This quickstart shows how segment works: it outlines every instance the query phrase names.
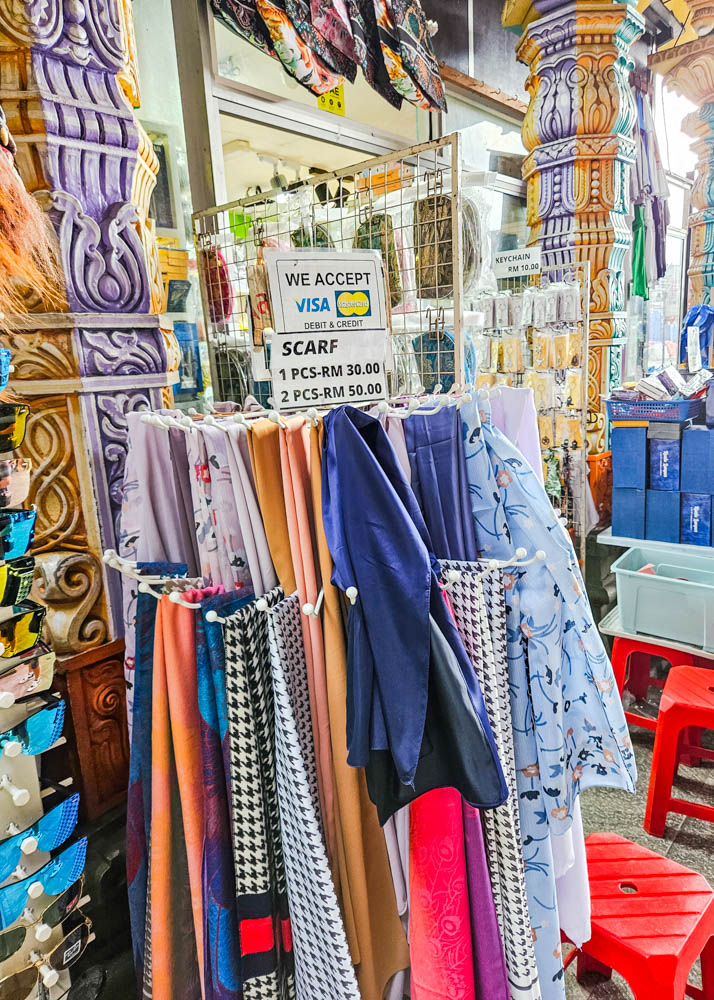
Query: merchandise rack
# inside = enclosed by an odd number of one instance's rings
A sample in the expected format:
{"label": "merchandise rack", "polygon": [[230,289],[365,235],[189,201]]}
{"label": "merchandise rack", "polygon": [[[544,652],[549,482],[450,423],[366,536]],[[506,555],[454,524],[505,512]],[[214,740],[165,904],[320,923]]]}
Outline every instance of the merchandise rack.
{"label": "merchandise rack", "polygon": [[[259,317],[257,324],[249,314],[249,268],[258,263],[263,243],[291,250],[297,241],[301,246],[352,250],[357,239],[360,248],[380,248],[382,225],[387,227],[386,294],[392,305],[390,394],[395,395],[441,384],[445,388],[464,381],[462,332],[464,289],[463,208],[460,134],[456,133],[329,173],[318,174],[286,190],[261,193],[194,214],[193,224],[216,399],[242,401],[250,391],[266,404],[270,396],[269,350]],[[480,260],[480,241],[470,240],[469,245]],[[415,211],[428,220],[415,227]],[[419,298],[418,291],[433,293]]]}
{"label": "merchandise rack", "polygon": [[[569,405],[548,407],[535,404],[539,422],[550,420],[550,443],[541,437],[541,449],[554,451],[565,474],[561,479],[561,496],[557,497],[549,492],[551,503],[565,517],[581,567],[585,561],[586,537],[585,503],[587,484],[587,403],[590,279],[590,261],[584,261],[542,270],[539,274],[498,279],[499,292],[518,293],[531,286],[545,290],[553,283],[576,282],[580,289],[580,315],[575,324],[579,339],[579,366],[569,366],[581,372],[580,385],[580,398],[571,400]],[[552,375],[556,385],[563,385],[568,370],[553,367],[535,369],[532,363],[531,345],[524,353],[524,365],[520,371],[505,371],[500,364],[494,379],[494,384],[507,381],[514,386],[524,386],[528,374],[537,371]],[[557,433],[557,419],[560,415],[577,419],[580,425],[579,438],[559,443]],[[502,338],[505,330],[496,328],[489,331],[491,340]]]}

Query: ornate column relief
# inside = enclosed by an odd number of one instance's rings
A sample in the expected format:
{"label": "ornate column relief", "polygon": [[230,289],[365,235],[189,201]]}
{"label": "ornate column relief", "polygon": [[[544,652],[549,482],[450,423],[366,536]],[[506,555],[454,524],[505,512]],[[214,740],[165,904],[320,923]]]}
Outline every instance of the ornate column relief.
{"label": "ornate column relief", "polygon": [[12,332],[1,338],[14,350],[14,389],[28,398],[33,413],[23,451],[34,463],[31,500],[38,506],[38,597],[48,605],[47,627],[58,652],[80,652],[120,633],[121,597],[114,574],[104,577],[100,552],[114,545],[126,448],[126,411],[160,404],[176,376],[169,372],[167,341],[152,310],[160,307],[152,261],[155,248],[147,210],[158,167],[150,141],[134,117],[132,106],[138,99],[130,0],[0,0],[0,98],[18,146],[17,165],[26,185],[46,207],[58,235],[67,307],[64,313],[37,312],[8,322]]}
{"label": "ornate column relief", "polygon": [[[707,34],[697,39],[650,56],[647,63],[653,71],[664,74],[667,86],[696,104],[699,108],[685,118],[683,129],[694,141],[691,146],[697,157],[695,182],[691,193],[689,279],[689,305],[714,302],[714,162],[714,34]],[[711,30],[712,7],[695,10],[694,27],[701,33]]]}
{"label": "ornate column relief", "polygon": [[524,27],[516,57],[531,68],[526,86],[531,99],[523,126],[523,141],[529,153],[524,162],[530,243],[540,243],[547,267],[585,259],[591,261],[590,341],[588,399],[590,408],[600,409],[600,395],[619,376],[625,332],[623,263],[631,238],[627,216],[629,205],[629,170],[634,158],[634,144],[630,136],[635,120],[635,109],[628,82],[630,45],[640,36],[645,22],[630,3],[585,2],[537,0],[534,6],[511,0],[504,6],[503,25]]}

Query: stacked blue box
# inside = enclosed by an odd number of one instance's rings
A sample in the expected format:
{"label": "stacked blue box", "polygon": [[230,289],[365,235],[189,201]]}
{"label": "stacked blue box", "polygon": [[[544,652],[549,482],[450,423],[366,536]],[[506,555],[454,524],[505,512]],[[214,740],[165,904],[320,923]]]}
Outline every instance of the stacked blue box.
{"label": "stacked blue box", "polygon": [[684,430],[682,442],[681,485],[682,491],[691,493],[711,495],[714,491],[714,430],[704,426],[693,426]]}
{"label": "stacked blue box", "polygon": [[647,427],[616,427],[612,429],[611,442],[613,477],[613,485],[614,489],[623,488],[643,490],[647,487]]}
{"label": "stacked blue box", "polygon": [[646,500],[646,539],[651,540],[678,543],[680,539],[680,523],[681,519],[680,500],[680,491],[648,489]]}
{"label": "stacked blue box", "polygon": [[612,533],[616,536],[645,539],[645,499],[646,493],[645,489],[621,488],[613,488],[612,495]]}
{"label": "stacked blue box", "polygon": [[674,491],[680,491],[680,439],[671,440],[654,437],[649,439],[649,485],[651,490]]}
{"label": "stacked blue box", "polygon": [[683,493],[681,495],[681,542],[685,544],[710,546],[712,537],[712,525],[711,521],[712,509],[712,497],[707,494]]}

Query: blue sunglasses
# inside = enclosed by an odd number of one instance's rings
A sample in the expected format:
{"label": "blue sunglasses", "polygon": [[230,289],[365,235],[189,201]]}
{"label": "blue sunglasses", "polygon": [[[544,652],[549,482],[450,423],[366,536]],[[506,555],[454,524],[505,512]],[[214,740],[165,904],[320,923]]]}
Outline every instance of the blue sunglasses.
{"label": "blue sunglasses", "polygon": [[55,850],[67,840],[74,830],[78,819],[79,795],[75,794],[61,803],[24,831],[17,832],[6,840],[0,843],[0,882],[6,881],[22,864],[23,858],[32,855],[37,851],[48,852]]}
{"label": "blue sunglasses", "polygon": [[0,755],[12,758],[21,754],[35,756],[43,753],[55,744],[62,733],[65,713],[65,703],[61,700],[51,705],[40,709],[10,729],[0,734]]}
{"label": "blue sunglasses", "polygon": [[15,510],[6,509],[0,512],[0,559],[7,561],[24,556],[34,541],[34,532],[37,513],[34,507],[27,510],[23,509]]}
{"label": "blue sunglasses", "polygon": [[37,899],[41,895],[55,896],[62,893],[77,880],[84,870],[86,858],[87,838],[82,838],[63,851],[57,858],[53,859],[35,873],[24,880],[0,888],[0,929],[6,929],[21,917],[27,905],[28,899]]}

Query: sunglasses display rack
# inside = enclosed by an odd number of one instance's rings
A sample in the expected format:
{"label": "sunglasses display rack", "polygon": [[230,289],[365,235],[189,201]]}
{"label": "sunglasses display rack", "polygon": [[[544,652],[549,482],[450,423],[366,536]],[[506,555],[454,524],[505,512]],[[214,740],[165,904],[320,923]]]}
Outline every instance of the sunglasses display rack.
{"label": "sunglasses display rack", "polygon": [[[53,680],[55,655],[41,639],[45,608],[28,599],[34,576],[34,557],[28,553],[34,539],[36,511],[26,503],[30,488],[31,463],[13,453],[22,445],[30,408],[24,404],[2,402],[0,395],[0,996],[5,1000],[60,1000],[71,987],[70,968],[78,959],[91,939],[91,924],[82,913],[86,840],[75,839],[79,797],[71,794],[71,779],[43,788],[41,755],[63,743],[64,701],[48,692]],[[5,389],[10,369],[10,351],[0,349],[0,389]]]}

